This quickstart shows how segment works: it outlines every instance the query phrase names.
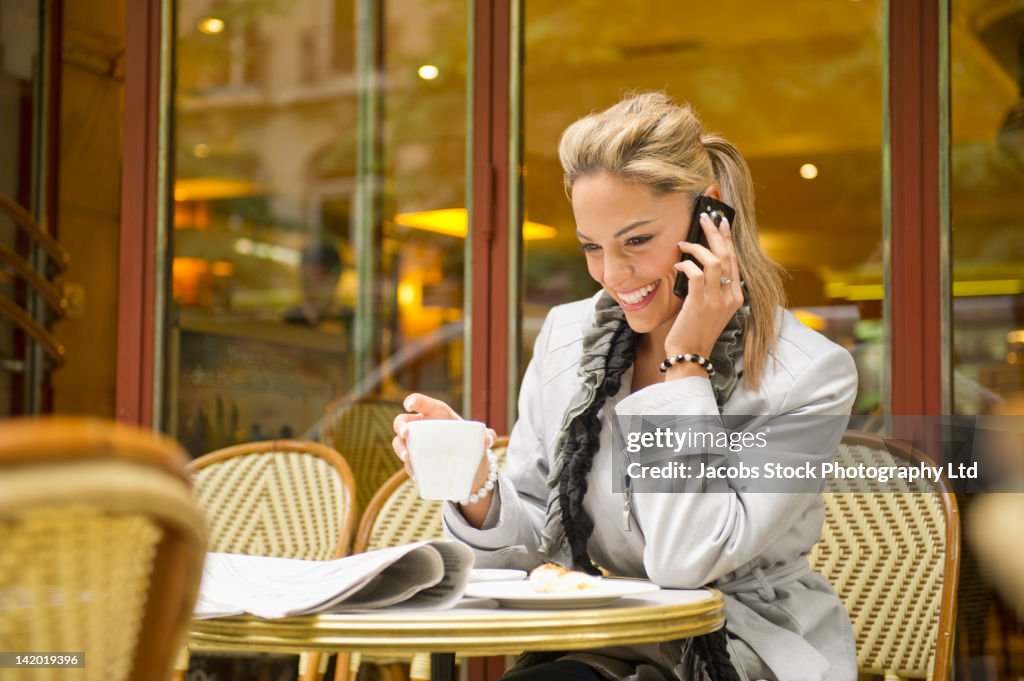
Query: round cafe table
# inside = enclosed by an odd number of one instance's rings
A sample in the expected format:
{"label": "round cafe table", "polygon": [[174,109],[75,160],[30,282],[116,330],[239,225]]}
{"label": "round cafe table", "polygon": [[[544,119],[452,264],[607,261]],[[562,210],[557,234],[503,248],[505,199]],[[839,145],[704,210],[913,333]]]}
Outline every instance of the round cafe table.
{"label": "round cafe table", "polygon": [[436,611],[404,609],[356,613],[328,613],[271,620],[239,616],[193,621],[189,634],[189,645],[195,648],[292,653],[307,651],[343,652],[350,651],[408,655],[430,651],[434,681],[449,681],[453,676],[455,651],[468,655],[496,655],[515,654],[525,650],[578,650],[672,640],[705,634],[719,629],[724,623],[722,594],[714,589],[693,590],[666,590],[622,599],[600,608],[547,610],[510,609],[484,599],[466,599],[450,610]]}

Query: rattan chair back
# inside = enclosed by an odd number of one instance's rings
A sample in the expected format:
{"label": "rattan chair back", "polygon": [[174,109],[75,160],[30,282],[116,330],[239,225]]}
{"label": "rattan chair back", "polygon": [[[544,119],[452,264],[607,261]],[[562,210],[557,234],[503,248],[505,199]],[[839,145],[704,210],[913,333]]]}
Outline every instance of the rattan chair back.
{"label": "rattan chair back", "polygon": [[355,483],[349,465],[338,452],[322,444],[299,440],[275,440],[236,445],[212,452],[194,460],[189,466],[193,476],[197,498],[210,520],[210,551],[313,560],[326,560],[347,555],[355,520]]}
{"label": "rattan chair back", "polygon": [[[959,518],[955,498],[944,483],[908,483],[897,480],[882,484],[864,480],[829,481],[824,494],[826,519],[822,537],[809,556],[812,566],[830,580],[850,614],[856,638],[859,670],[863,673],[889,677],[945,679],[949,676],[954,631],[959,560]],[[912,466],[925,459],[922,454],[900,442],[867,433],[847,431],[835,459],[844,466]]]}
{"label": "rattan chair back", "polygon": [[351,403],[333,403],[326,408],[322,439],[324,443],[341,453],[352,468],[357,487],[356,506],[357,514],[362,515],[374,493],[396,472],[402,467],[400,462],[394,455],[391,444],[394,436],[393,423],[396,416],[406,411],[400,402],[374,398],[365,398]]}
{"label": "rattan chair back", "polygon": [[105,421],[64,417],[3,421],[0,429],[0,651],[84,653],[83,669],[3,669],[0,675],[5,681],[74,679],[112,681],[161,679],[168,675],[192,613],[199,586],[206,541],[205,521],[191,494],[185,452],[173,441],[129,426]]}
{"label": "rattan chair back", "polygon": [[[419,497],[416,485],[408,476],[403,468],[388,479],[371,499],[360,521],[353,547],[353,553],[442,537],[442,517],[443,501],[425,500]],[[499,437],[493,449],[499,460],[499,465],[503,466],[508,444],[508,436]]]}

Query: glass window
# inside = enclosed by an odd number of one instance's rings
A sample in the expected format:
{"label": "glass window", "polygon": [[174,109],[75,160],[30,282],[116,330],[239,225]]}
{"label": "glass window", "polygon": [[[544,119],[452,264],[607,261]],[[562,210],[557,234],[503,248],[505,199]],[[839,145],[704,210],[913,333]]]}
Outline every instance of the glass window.
{"label": "glass window", "polygon": [[[41,150],[34,147],[43,111],[40,99],[40,70],[42,61],[41,6],[38,1],[0,3],[0,122],[0,193],[13,204],[34,213]],[[32,259],[29,240],[17,228],[9,212],[0,207],[0,299],[7,303],[0,313],[0,418],[37,411],[29,389],[32,340],[11,315],[18,312],[3,312],[13,307],[23,311],[31,308],[29,288],[20,272]]]}
{"label": "glass window", "polygon": [[951,6],[950,42],[952,131],[951,203],[953,224],[953,406],[957,414],[1024,414],[1024,8],[1018,3],[977,3],[955,0]]}
{"label": "glass window", "polygon": [[563,192],[557,149],[560,132],[579,117],[611,105],[629,90],[664,90],[676,100],[693,103],[709,131],[716,131],[735,144],[748,161],[756,188],[756,202],[762,245],[791,275],[786,286],[791,309],[803,322],[852,350],[862,379],[855,411],[865,414],[883,407],[883,324],[882,139],[883,3],[879,0],[827,3],[809,0],[787,3],[783,12],[754,3],[699,4],[649,0],[596,9],[592,0],[549,3],[526,0],[524,64],[524,215],[527,221],[524,240],[523,369],[546,311],[554,304],[578,299],[597,291],[577,247],[571,208]]}
{"label": "glass window", "polygon": [[371,400],[393,403],[410,390],[423,390],[460,404],[463,366],[463,252],[466,232],[465,183],[467,6],[457,1],[296,0],[290,3],[184,0],[177,3],[177,89],[174,106],[175,138],[171,400],[168,428],[196,455],[236,442],[291,435],[317,435],[326,406]]}

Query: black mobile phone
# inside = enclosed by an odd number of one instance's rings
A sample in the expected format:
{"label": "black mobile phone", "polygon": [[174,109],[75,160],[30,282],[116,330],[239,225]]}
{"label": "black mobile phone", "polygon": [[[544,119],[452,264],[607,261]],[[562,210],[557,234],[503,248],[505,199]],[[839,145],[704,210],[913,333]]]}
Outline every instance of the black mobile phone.
{"label": "black mobile phone", "polygon": [[[723,218],[729,221],[730,227],[734,227],[735,211],[732,207],[718,200],[706,195],[701,195],[696,200],[686,241],[708,247],[706,235],[700,223],[700,217],[701,213],[707,213],[715,225],[719,226]],[[688,292],[688,279],[684,272],[678,272],[673,289],[674,294],[681,298],[685,298]],[[700,267],[700,262],[690,254],[684,253],[680,261],[690,260]]]}

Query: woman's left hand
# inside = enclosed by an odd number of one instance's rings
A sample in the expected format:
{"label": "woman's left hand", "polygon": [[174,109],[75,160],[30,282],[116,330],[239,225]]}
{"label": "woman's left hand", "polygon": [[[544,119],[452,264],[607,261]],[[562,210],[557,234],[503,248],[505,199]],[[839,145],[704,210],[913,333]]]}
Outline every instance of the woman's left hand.
{"label": "woman's left hand", "polygon": [[668,356],[689,353],[698,353],[708,358],[719,336],[743,302],[738,262],[732,240],[731,225],[723,218],[720,227],[716,227],[708,215],[704,213],[700,218],[710,249],[695,243],[679,242],[680,250],[693,256],[703,265],[703,270],[691,261],[682,261],[675,265],[676,270],[684,273],[689,281],[688,294],[666,338],[665,351]]}

